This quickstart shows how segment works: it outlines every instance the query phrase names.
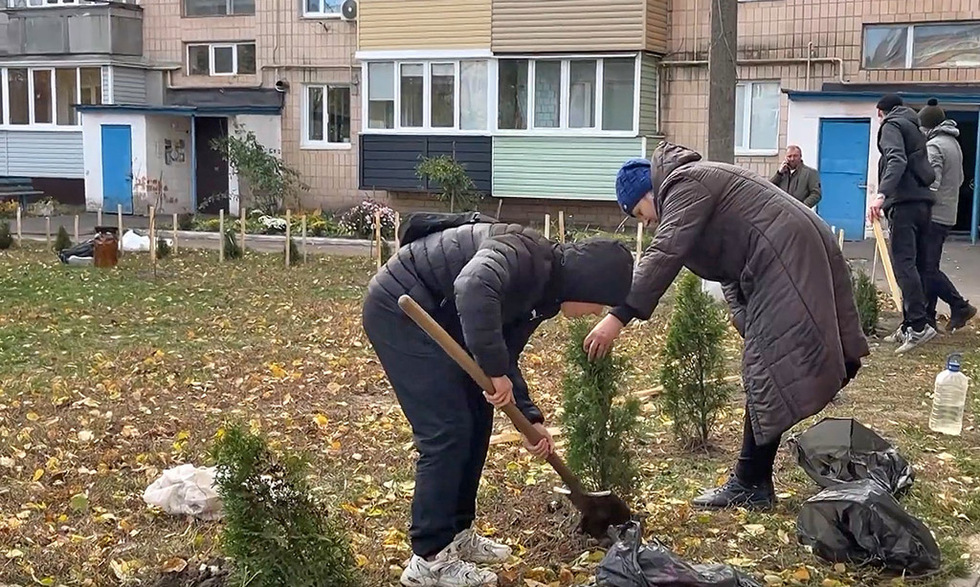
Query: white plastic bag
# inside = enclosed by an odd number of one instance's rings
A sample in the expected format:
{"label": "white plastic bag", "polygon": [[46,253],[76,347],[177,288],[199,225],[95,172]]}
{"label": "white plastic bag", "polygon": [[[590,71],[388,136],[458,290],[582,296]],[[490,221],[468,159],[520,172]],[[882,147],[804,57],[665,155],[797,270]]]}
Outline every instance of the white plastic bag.
{"label": "white plastic bag", "polygon": [[705,280],[702,279],[702,286],[701,288],[703,292],[707,292],[713,299],[721,303],[726,303],[726,299],[721,284],[717,282]]}
{"label": "white plastic bag", "polygon": [[131,230],[127,230],[122,237],[121,242],[123,251],[130,251],[134,252],[139,251],[149,251],[150,240],[148,236],[142,236]]}
{"label": "white plastic bag", "polygon": [[215,467],[196,467],[190,464],[185,464],[167,470],[145,490],[143,497],[145,502],[153,506],[159,507],[168,513],[178,515],[190,515],[206,520],[213,520],[222,517],[222,504],[214,487],[215,477]]}

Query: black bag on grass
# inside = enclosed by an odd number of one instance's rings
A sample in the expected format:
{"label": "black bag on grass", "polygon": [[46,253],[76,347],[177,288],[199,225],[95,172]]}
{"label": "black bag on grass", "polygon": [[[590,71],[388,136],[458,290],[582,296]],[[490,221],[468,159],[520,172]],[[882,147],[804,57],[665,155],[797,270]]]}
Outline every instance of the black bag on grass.
{"label": "black bag on grass", "polygon": [[825,489],[839,484],[873,478],[895,495],[901,495],[913,485],[914,471],[909,462],[889,443],[872,430],[853,419],[826,418],[810,428],[801,435],[788,441],[796,453],[798,462],[812,480]]}
{"label": "black bag on grass", "polygon": [[497,222],[497,220],[479,212],[447,213],[431,213],[420,212],[409,214],[399,227],[398,240],[401,247],[433,233],[468,224]]}
{"label": "black bag on grass", "polygon": [[762,587],[759,583],[727,565],[691,565],[681,559],[662,544],[655,540],[650,545],[642,542],[642,528],[638,522],[629,522],[617,529],[610,529],[610,535],[616,542],[608,551],[598,567],[596,577],[598,587]]}
{"label": "black bag on grass", "polygon": [[840,484],[824,490],[804,503],[797,520],[797,532],[800,543],[811,547],[816,555],[831,562],[847,562],[859,565],[873,565],[896,571],[919,574],[938,569],[941,563],[940,550],[930,531],[921,521],[907,513],[886,488],[872,478],[859,481]]}
{"label": "black bag on grass", "polygon": [[74,256],[79,257],[94,257],[94,240],[88,240],[90,241],[81,242],[68,248],[62,250],[58,252],[59,259],[62,263],[67,264],[70,257]]}

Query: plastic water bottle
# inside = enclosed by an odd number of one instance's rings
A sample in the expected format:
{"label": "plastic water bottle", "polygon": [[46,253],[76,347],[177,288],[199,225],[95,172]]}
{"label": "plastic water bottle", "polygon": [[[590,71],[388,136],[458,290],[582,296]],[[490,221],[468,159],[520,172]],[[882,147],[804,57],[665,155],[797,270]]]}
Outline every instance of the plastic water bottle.
{"label": "plastic water bottle", "polygon": [[939,433],[957,436],[961,434],[965,407],[969,385],[969,380],[966,375],[961,372],[961,354],[955,353],[948,356],[946,369],[936,376],[932,410],[929,422],[930,429]]}

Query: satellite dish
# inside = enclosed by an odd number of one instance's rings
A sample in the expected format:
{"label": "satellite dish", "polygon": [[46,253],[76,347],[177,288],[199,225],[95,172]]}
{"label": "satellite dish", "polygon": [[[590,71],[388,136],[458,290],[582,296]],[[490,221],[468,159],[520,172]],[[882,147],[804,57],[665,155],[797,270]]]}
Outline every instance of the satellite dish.
{"label": "satellite dish", "polygon": [[341,10],[342,18],[345,20],[355,20],[357,16],[357,0],[345,0],[342,5]]}

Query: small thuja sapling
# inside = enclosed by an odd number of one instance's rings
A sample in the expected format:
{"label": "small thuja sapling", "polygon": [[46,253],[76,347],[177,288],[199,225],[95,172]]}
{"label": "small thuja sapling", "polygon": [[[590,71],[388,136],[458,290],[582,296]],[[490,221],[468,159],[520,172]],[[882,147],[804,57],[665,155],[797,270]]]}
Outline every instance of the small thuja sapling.
{"label": "small thuja sapling", "polygon": [[67,231],[64,226],[60,226],[53,246],[54,252],[59,252],[65,249],[70,248],[73,244],[71,239]]}
{"label": "small thuja sapling", "polygon": [[308,480],[309,464],[297,454],[278,454],[271,450],[265,437],[252,432],[246,424],[235,423],[220,430],[210,452],[216,466],[216,487],[223,504],[224,526],[220,542],[223,552],[233,560],[237,578],[228,585],[247,585],[251,587],[354,587],[361,584],[349,538],[344,528],[313,495]]}
{"label": "small thuja sapling", "polygon": [[702,291],[700,278],[685,270],[677,282],[675,303],[662,356],[663,361],[660,376],[663,391],[662,398],[664,411],[673,422],[673,431],[680,442],[691,449],[707,447],[711,431],[722,409],[726,406],[733,389],[723,381],[725,371],[723,345],[728,326],[723,308],[706,292]]}
{"label": "small thuja sapling", "polygon": [[238,259],[243,257],[244,252],[237,239],[236,228],[230,227],[225,230],[224,237],[224,253],[226,259]]}
{"label": "small thuja sapling", "polygon": [[860,269],[852,269],[851,274],[855,300],[863,332],[867,336],[875,336],[879,322],[880,302],[878,289],[869,275]]}
{"label": "small thuja sapling", "polygon": [[567,441],[567,457],[569,465],[575,472],[589,480],[596,489],[610,489],[627,496],[632,492],[637,474],[633,447],[638,435],[639,401],[621,388],[621,381],[628,368],[628,360],[624,357],[611,354],[591,362],[583,349],[583,342],[590,329],[588,321],[578,320],[571,323],[569,342],[566,348],[566,363],[563,384],[563,406],[562,425]]}
{"label": "small thuja sapling", "polygon": [[14,243],[14,239],[11,233],[9,222],[4,221],[0,223],[0,250],[5,250],[11,248]]}

